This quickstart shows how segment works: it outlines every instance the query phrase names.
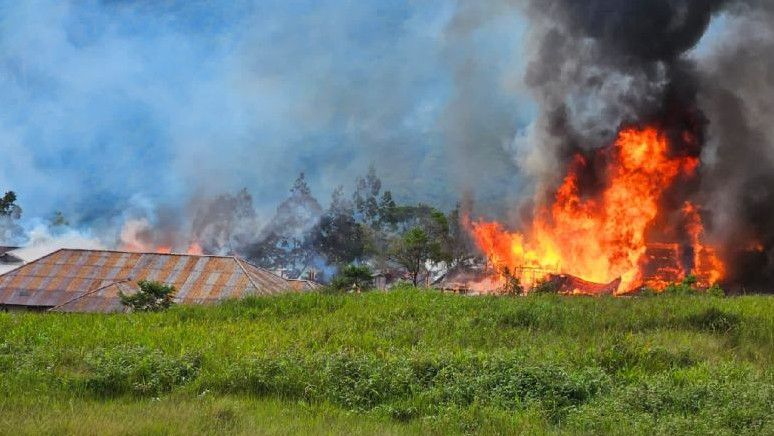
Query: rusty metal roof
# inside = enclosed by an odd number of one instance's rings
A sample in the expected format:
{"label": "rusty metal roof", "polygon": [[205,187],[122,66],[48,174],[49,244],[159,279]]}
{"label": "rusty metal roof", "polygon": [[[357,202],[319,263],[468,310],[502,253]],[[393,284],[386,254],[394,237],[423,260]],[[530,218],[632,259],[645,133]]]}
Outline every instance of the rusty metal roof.
{"label": "rusty metal roof", "polygon": [[237,257],[211,256],[177,254],[140,253],[100,250],[62,249],[0,276],[0,305],[51,307],[55,310],[85,312],[111,312],[124,310],[118,297],[118,292],[131,293],[136,291],[138,280],[151,280],[173,285],[177,291],[175,298],[177,302],[187,304],[207,303],[250,295],[265,295],[295,290],[286,280],[266,270],[256,267]]}
{"label": "rusty metal roof", "polygon": [[323,285],[317,282],[311,280],[301,279],[286,279],[290,285],[294,290],[301,291],[308,291],[320,289]]}

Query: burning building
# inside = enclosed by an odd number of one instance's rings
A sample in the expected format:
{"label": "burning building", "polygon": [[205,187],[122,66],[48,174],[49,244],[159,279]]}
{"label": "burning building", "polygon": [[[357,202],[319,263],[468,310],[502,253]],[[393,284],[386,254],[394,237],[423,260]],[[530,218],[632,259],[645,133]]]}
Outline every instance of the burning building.
{"label": "burning building", "polygon": [[46,310],[68,312],[120,312],[125,310],[120,301],[119,293],[130,294],[137,291],[139,280],[157,281],[176,287],[175,301],[181,304],[205,304],[252,295],[265,295],[314,289],[315,284],[311,282],[290,282],[266,270],[256,267],[237,257],[158,253],[144,253],[98,250],[61,249],[0,276],[0,309]]}
{"label": "burning building", "polygon": [[[692,51],[718,13],[761,30],[760,39],[735,36],[725,43],[772,54],[772,8],[766,2],[731,0],[537,1],[526,2],[532,25],[530,39],[532,56],[525,77],[541,109],[538,118],[525,136],[516,139],[515,148],[524,145],[519,163],[535,183],[531,200],[517,207],[520,219],[507,223],[478,218],[469,220],[468,227],[478,246],[497,270],[522,271],[529,268],[558,272],[545,275],[544,280],[560,280],[566,293],[628,293],[646,286],[657,290],[692,274],[704,288],[718,282],[741,286],[764,283],[765,277],[774,278],[774,239],[764,223],[774,222],[774,185],[764,173],[772,171],[771,137],[754,124],[754,109],[737,97],[744,87],[724,65],[735,60],[748,64],[740,73],[758,78],[768,63],[726,50],[702,64]],[[760,91],[770,96],[774,86],[770,79],[758,82]],[[735,114],[717,104],[723,100],[737,109]],[[754,259],[759,271],[754,271],[741,259]],[[730,128],[740,134],[736,137],[727,135]]]}

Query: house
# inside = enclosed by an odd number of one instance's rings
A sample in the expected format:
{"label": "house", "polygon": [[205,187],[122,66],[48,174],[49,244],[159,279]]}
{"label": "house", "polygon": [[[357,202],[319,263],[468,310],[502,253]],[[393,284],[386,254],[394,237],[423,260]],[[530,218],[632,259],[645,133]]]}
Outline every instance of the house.
{"label": "house", "polygon": [[204,304],[251,295],[265,295],[306,290],[306,286],[299,286],[264,269],[255,266],[235,256],[213,256],[178,254],[143,253],[103,250],[61,249],[0,276],[0,310],[45,310],[71,312],[125,312],[125,307],[120,303],[119,292],[129,294],[139,289],[137,283],[141,280],[158,281],[175,287],[177,291],[175,297],[176,302],[183,304]]}
{"label": "house", "polygon": [[6,246],[0,246],[0,274],[9,271],[18,267],[24,264],[24,259],[18,255],[14,250],[18,250],[18,247]]}
{"label": "house", "polygon": [[297,291],[310,291],[322,289],[323,285],[319,283],[312,280],[302,279],[285,279],[290,284],[291,288]]}

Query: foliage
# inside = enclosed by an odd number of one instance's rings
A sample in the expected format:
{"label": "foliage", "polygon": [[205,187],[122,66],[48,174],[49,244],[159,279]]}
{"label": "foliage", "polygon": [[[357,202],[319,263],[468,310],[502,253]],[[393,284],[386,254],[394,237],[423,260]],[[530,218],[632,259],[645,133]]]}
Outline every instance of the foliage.
{"label": "foliage", "polygon": [[667,296],[660,298],[563,298],[541,294],[529,298],[463,297],[424,290],[404,289],[388,293],[334,294],[304,293],[230,301],[214,307],[176,307],[160,313],[114,314],[0,313],[0,433],[88,433],[98,426],[106,433],[319,433],[331,425],[342,433],[365,428],[367,433],[454,434],[467,433],[504,434],[607,434],[625,431],[632,434],[771,434],[774,429],[774,298],[763,296],[720,299]]}
{"label": "foliage", "polygon": [[[397,204],[389,190],[383,190],[383,184],[372,164],[365,175],[357,178],[351,200],[346,197],[342,186],[333,191],[328,209],[323,210],[313,195],[302,172],[294,183],[290,197],[281,203],[274,217],[262,231],[257,242],[248,244],[237,249],[259,266],[281,271],[289,277],[297,277],[310,267],[322,263],[339,268],[347,264],[367,262],[377,268],[394,268],[395,263],[404,267],[416,283],[427,262],[449,261],[453,265],[471,259],[475,250],[464,225],[459,205],[447,215],[426,204]],[[416,253],[416,246],[408,247],[406,243],[418,236],[415,229],[420,229],[427,237],[423,258],[418,265],[418,258],[407,256],[408,252]],[[227,235],[215,232],[215,241],[228,240]],[[224,246],[218,245],[216,251],[224,251]]]}
{"label": "foliage", "polygon": [[248,258],[260,266],[271,269],[283,269],[288,277],[298,277],[310,266],[316,254],[309,234],[318,222],[323,212],[322,208],[317,200],[313,195],[306,181],[305,175],[302,171],[295,181],[290,191],[290,196],[279,205],[275,214],[267,227],[263,229],[262,234],[258,242],[252,244],[245,249]]}
{"label": "foliage", "polygon": [[353,290],[359,292],[373,286],[373,274],[370,268],[366,265],[355,265],[351,264],[342,268],[330,283],[330,287],[336,290],[341,291]]}
{"label": "foliage", "polygon": [[476,249],[473,241],[468,231],[465,227],[464,219],[461,205],[458,203],[447,216],[448,227],[447,250],[451,266],[458,265],[475,257]]}
{"label": "foliage", "polygon": [[680,283],[671,283],[662,291],[666,295],[705,295],[715,297],[725,297],[725,291],[717,284],[713,284],[710,288],[703,290],[696,287],[698,281],[696,277],[688,274]]}
{"label": "foliage", "polygon": [[558,289],[555,282],[547,279],[542,279],[537,282],[534,287],[530,290],[530,294],[554,294],[558,293]]}
{"label": "foliage", "polygon": [[525,290],[521,283],[521,279],[517,276],[507,266],[503,268],[502,275],[504,279],[504,283],[503,290],[505,294],[510,295],[523,295]]}
{"label": "foliage", "polygon": [[418,284],[419,275],[424,271],[426,262],[437,262],[444,259],[441,242],[433,239],[422,228],[416,227],[409,230],[399,238],[394,241],[391,247],[389,254],[390,259],[402,266],[407,270],[410,275],[415,286]]}
{"label": "foliage", "polygon": [[15,192],[11,191],[7,191],[4,195],[0,200],[0,217],[4,217],[16,219],[20,218],[22,210],[16,203],[17,199]]}
{"label": "foliage", "polygon": [[0,199],[0,242],[17,244],[19,240],[23,239],[24,231],[17,221],[21,218],[22,210],[16,203],[17,197],[14,191],[7,191]]}
{"label": "foliage", "polygon": [[89,369],[89,374],[84,382],[86,387],[91,391],[100,396],[118,396],[126,394],[131,394],[140,396],[157,395],[171,390],[175,387],[183,385],[192,380],[197,376],[201,362],[199,356],[184,356],[180,358],[169,357],[157,350],[152,350],[139,346],[130,346],[111,349],[99,349],[86,357],[86,363]]}
{"label": "foliage", "polygon": [[711,287],[706,290],[706,294],[713,297],[725,297],[725,291],[717,284],[713,284]]}
{"label": "foliage", "polygon": [[173,286],[154,281],[140,280],[138,282],[139,290],[132,294],[127,294],[119,292],[121,303],[136,312],[161,311],[169,308],[174,304],[173,299],[176,290]]}
{"label": "foliage", "polygon": [[668,295],[694,295],[699,291],[694,287],[697,281],[696,276],[688,275],[679,283],[671,283],[665,288],[663,292]]}
{"label": "foliage", "polygon": [[314,248],[325,257],[328,262],[335,265],[341,265],[357,261],[365,255],[367,243],[367,233],[363,224],[357,222],[354,216],[354,210],[352,204],[343,197],[343,188],[340,186],[333,192],[329,209],[324,213],[316,227],[312,231],[310,237]]}

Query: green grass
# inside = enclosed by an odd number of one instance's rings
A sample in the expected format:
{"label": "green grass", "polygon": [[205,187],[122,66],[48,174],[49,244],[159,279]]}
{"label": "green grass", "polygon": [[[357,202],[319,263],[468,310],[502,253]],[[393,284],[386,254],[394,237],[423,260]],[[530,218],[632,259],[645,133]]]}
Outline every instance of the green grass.
{"label": "green grass", "polygon": [[490,297],[472,298],[409,289],[388,293],[376,292],[353,295],[296,294],[228,302],[216,307],[177,307],[165,313],[101,315],[13,313],[0,315],[0,434],[94,434],[189,434],[193,433],[290,434],[328,433],[381,434],[517,433],[530,434],[774,434],[774,298],[761,296],[724,299],[694,296],[662,296],[646,298],[565,298],[549,295],[518,298]]}

